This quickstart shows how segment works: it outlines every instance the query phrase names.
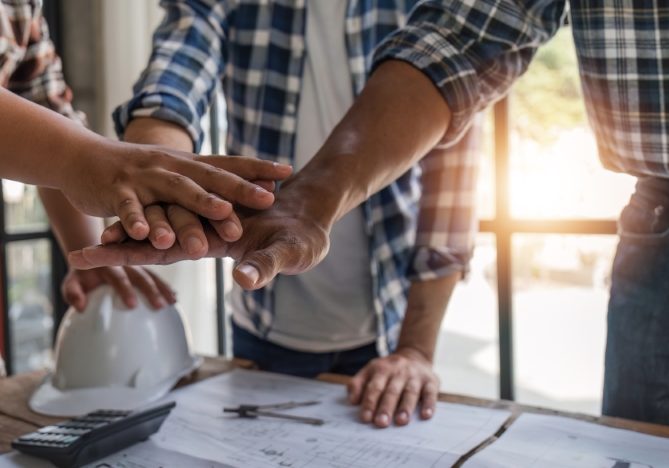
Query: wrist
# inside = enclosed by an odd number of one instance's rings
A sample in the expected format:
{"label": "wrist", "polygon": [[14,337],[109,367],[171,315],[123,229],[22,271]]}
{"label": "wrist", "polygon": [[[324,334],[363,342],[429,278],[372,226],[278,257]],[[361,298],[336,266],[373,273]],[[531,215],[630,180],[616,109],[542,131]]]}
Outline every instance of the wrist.
{"label": "wrist", "polygon": [[400,355],[412,360],[422,362],[431,366],[433,363],[433,352],[426,350],[422,347],[418,345],[406,344],[400,344],[396,350],[394,354]]}
{"label": "wrist", "polygon": [[150,117],[139,117],[130,121],[123,135],[123,140],[129,143],[136,143],[162,146],[191,153],[193,152],[194,146],[190,136],[185,129],[173,123]]}
{"label": "wrist", "polygon": [[337,214],[339,195],[336,190],[324,185],[322,181],[327,179],[321,177],[313,178],[301,173],[295,177],[288,179],[280,188],[276,196],[275,206],[279,209],[287,212],[292,215],[309,219],[328,234],[337,218]]}
{"label": "wrist", "polygon": [[109,157],[113,157],[118,151],[119,143],[115,141],[86,130],[84,135],[83,135],[75,141],[64,147],[63,154],[59,157],[60,165],[64,170],[59,171],[57,183],[53,186],[62,190],[67,190],[68,188],[77,184],[81,184],[83,180],[89,180],[94,183],[100,175],[105,173],[104,165],[104,160]]}

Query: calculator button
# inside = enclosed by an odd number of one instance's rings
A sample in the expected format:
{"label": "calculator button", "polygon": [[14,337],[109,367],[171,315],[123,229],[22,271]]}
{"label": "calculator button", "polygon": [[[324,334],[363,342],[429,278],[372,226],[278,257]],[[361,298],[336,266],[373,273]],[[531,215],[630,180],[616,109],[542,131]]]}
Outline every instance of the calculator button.
{"label": "calculator button", "polygon": [[60,432],[60,430],[59,426],[47,426],[42,428],[37,431],[39,433],[51,433]]}
{"label": "calculator button", "polygon": [[89,432],[89,429],[74,428],[64,427],[59,427],[57,431],[53,431],[61,434],[70,435],[74,435],[79,436]]}
{"label": "calculator button", "polygon": [[61,441],[63,445],[69,445],[71,444],[78,439],[79,439],[79,436],[75,436],[71,435],[72,436],[67,436]]}

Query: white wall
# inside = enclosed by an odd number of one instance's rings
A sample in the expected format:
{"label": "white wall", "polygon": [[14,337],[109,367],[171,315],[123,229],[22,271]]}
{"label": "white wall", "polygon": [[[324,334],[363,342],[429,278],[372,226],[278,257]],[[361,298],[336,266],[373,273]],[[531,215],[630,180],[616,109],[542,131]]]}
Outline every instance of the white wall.
{"label": "white wall", "polygon": [[[113,126],[110,116],[116,106],[130,97],[132,85],[144,67],[150,54],[152,32],[163,16],[157,1],[147,0],[96,0],[99,25],[97,44],[99,63],[97,73],[98,119],[101,131],[108,136],[114,136]],[[178,292],[180,308],[187,317],[194,338],[193,343],[196,351],[213,355],[217,349],[215,306],[215,277],[213,260],[203,260],[196,262],[183,262],[170,266],[153,268]]]}

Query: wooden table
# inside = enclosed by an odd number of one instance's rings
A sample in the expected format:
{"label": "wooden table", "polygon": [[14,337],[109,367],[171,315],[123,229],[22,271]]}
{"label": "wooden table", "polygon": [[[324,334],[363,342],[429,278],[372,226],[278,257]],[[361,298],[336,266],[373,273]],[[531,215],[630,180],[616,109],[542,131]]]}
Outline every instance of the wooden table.
{"label": "wooden table", "polygon": [[[0,454],[10,450],[10,441],[20,435],[33,431],[38,428],[64,419],[39,415],[30,410],[27,403],[30,396],[44,378],[46,372],[38,371],[0,379]],[[532,407],[502,400],[495,401],[442,393],[439,399],[442,401],[490,408],[511,410],[513,416],[498,433],[502,433],[521,413],[528,412],[565,416],[618,428],[622,428],[659,436],[669,437],[669,426],[664,426],[607,417],[596,417]],[[181,381],[178,386],[187,385],[238,368],[253,368],[253,363],[242,360],[229,360],[218,357],[205,357],[203,365],[190,377]],[[318,379],[332,383],[345,384],[349,377],[324,373]],[[492,438],[462,458],[466,458],[493,442],[496,438]]]}

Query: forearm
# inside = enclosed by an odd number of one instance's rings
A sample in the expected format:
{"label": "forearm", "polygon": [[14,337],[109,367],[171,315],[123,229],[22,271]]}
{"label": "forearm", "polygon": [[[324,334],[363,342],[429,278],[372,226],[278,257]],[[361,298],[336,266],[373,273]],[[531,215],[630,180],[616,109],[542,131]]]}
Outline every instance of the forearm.
{"label": "forearm", "polygon": [[450,112],[445,101],[433,83],[422,73],[408,64],[397,61],[386,61],[376,70],[359,97],[316,155],[294,178],[285,184],[278,198],[299,199],[302,207],[327,229],[346,213],[405,172],[440,142],[449,125]]}
{"label": "forearm", "polygon": [[62,251],[66,254],[71,251],[98,244],[102,227],[102,221],[84,214],[76,209],[59,190],[40,187],[39,194],[47,214],[50,220],[52,228],[60,246]]}
{"label": "forearm", "polygon": [[0,177],[21,181],[30,184],[53,187],[63,187],[72,166],[78,158],[88,153],[89,148],[102,145],[105,140],[77,123],[19,97],[4,89],[0,89],[0,140],[2,144],[0,151]]}
{"label": "forearm", "polygon": [[442,320],[454,289],[462,274],[458,272],[450,275],[432,280],[413,282],[410,288],[406,315],[403,322],[398,345],[398,350],[403,349],[417,351],[425,358],[432,362]]}
{"label": "forearm", "polygon": [[183,128],[173,123],[154,118],[148,117],[146,118],[134,118],[128,125],[123,136],[124,141],[134,143],[158,145],[182,151],[189,152],[193,151],[193,142],[188,132]]}

